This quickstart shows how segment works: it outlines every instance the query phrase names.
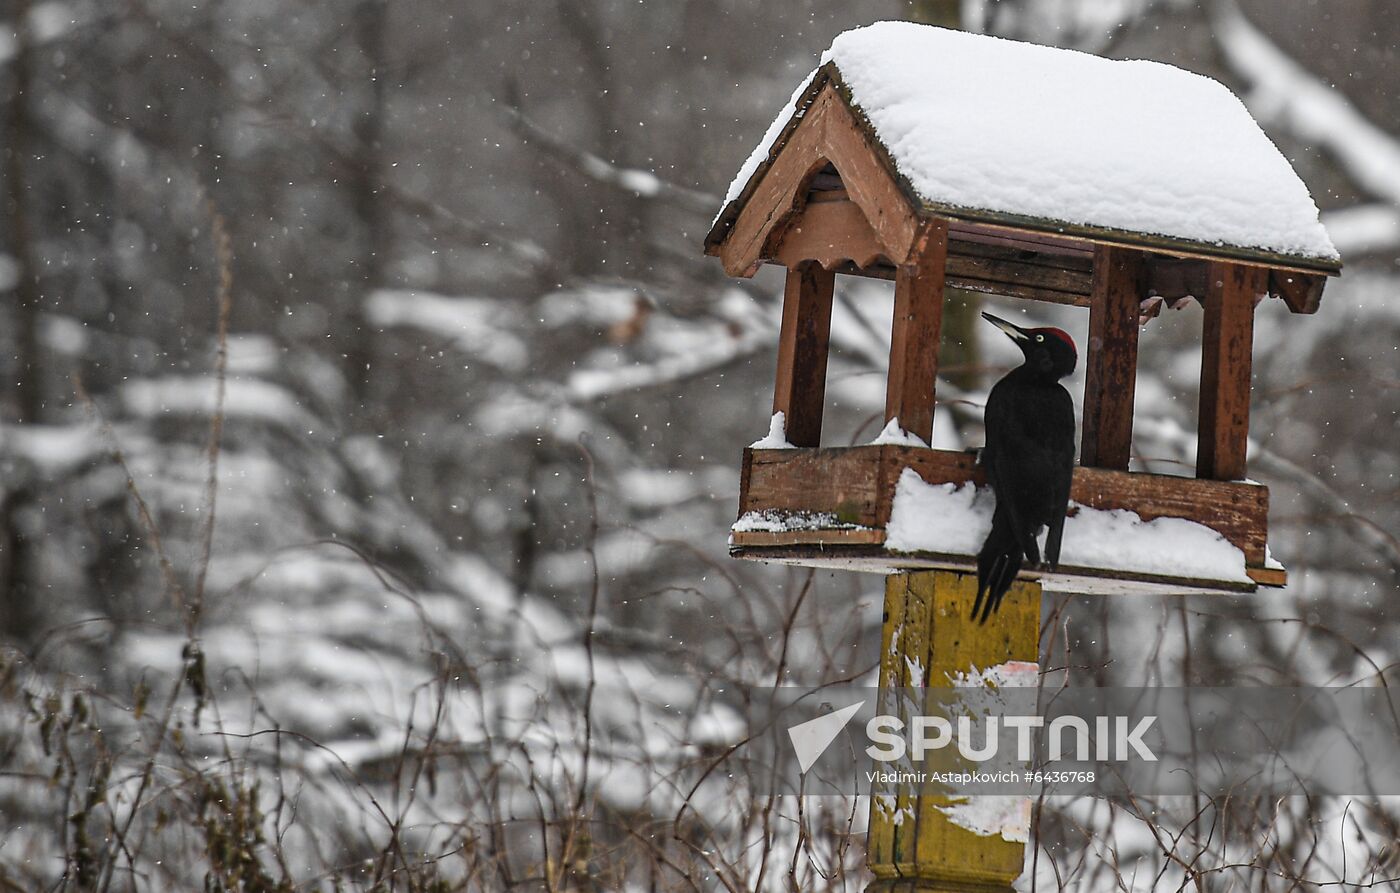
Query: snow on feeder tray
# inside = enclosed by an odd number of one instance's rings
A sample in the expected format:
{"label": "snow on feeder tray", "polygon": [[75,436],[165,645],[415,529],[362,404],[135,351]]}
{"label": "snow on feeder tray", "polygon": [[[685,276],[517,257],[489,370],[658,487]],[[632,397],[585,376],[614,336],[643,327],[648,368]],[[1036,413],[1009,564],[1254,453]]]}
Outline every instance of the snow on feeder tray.
{"label": "snow on feeder tray", "polygon": [[[749,277],[767,262],[787,268],[771,432],[744,453],[739,516],[729,543],[735,557],[889,573],[917,569],[972,570],[993,504],[973,455],[930,449],[944,287],[1088,308],[1081,448],[1058,573],[1022,575],[1061,592],[1247,591],[1286,583],[1285,570],[1267,554],[1268,489],[1245,479],[1254,308],[1265,297],[1281,298],[1295,314],[1317,311],[1326,279],[1342,267],[1306,187],[1235,96],[1215,81],[1156,62],[1117,62],[1071,51],[889,21],[840,35],[738,173],[704,244],[731,275]],[[1189,295],[1204,304],[1198,457],[1195,478],[1129,472],[1139,319]],[[844,448],[820,447],[832,298],[837,273],[895,281],[884,434],[874,444]]]}

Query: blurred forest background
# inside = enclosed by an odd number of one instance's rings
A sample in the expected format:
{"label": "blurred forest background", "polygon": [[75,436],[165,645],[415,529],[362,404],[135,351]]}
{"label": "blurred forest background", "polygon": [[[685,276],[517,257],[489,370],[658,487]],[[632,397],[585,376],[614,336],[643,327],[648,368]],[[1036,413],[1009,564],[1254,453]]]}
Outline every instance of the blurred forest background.
{"label": "blurred forest background", "polygon": [[[878,19],[910,17],[1114,56],[1162,60],[1216,77],[1236,90],[1311,187],[1347,266],[1315,317],[1293,317],[1275,300],[1259,307],[1251,474],[1273,488],[1273,551],[1291,570],[1288,590],[1249,598],[1047,599],[1046,661],[1100,682],[1387,684],[1400,653],[1400,469],[1400,18],[1387,0],[988,0],[409,2],[378,0],[4,0],[0,11],[0,890],[502,890],[861,889],[861,803],[798,807],[722,759],[744,734],[741,686],[871,678],[880,621],[881,578],[738,565],[725,557],[742,447],[767,430],[781,278],[729,281],[700,245],[729,179],[834,34]],[[1237,803],[1044,801],[1024,889],[1356,889],[1400,876],[1395,801],[1243,800]],[[1138,467],[1190,473],[1202,313],[1194,304],[1151,321],[1143,334],[1136,447]],[[882,283],[838,289],[826,442],[868,441],[879,427],[892,298]],[[1012,359],[996,332],[950,326],[937,443],[977,446],[984,391]],[[985,298],[989,305],[1085,336],[1082,313]]]}

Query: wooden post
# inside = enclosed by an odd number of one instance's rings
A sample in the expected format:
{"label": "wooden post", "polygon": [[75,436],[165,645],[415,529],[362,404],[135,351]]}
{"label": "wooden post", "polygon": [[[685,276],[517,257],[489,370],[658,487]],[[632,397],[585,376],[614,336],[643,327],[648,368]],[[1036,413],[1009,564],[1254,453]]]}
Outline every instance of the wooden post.
{"label": "wooden post", "polygon": [[1209,266],[1204,322],[1199,412],[1199,431],[1197,477],[1218,480],[1239,480],[1245,477],[1251,385],[1254,297],[1267,291],[1269,271],[1265,268],[1212,260]]}
{"label": "wooden post", "polygon": [[1081,445],[1081,466],[1127,471],[1130,461],[1138,345],[1138,322],[1140,302],[1145,296],[1146,267],[1144,253],[1131,249],[1102,245],[1095,245]]}
{"label": "wooden post", "polygon": [[[886,693],[895,688],[948,687],[955,675],[976,668],[984,670],[1012,661],[1037,663],[1041,592],[1039,582],[1017,581],[1007,595],[994,621],[982,626],[969,619],[977,588],[975,575],[942,571],[919,571],[887,577],[880,671],[881,709],[886,712]],[[949,807],[949,798],[920,794],[916,788],[898,787],[872,793],[867,863],[876,878],[866,893],[957,891],[965,893],[1010,893],[1012,882],[1023,872],[1025,843],[1005,839],[1009,836],[1029,839],[1030,801],[1026,799],[1021,826],[983,835],[956,824],[938,807]]]}
{"label": "wooden post", "polygon": [[885,419],[898,418],[903,429],[931,444],[935,398],[935,386],[941,330],[948,241],[946,220],[933,220],[924,225],[908,263],[897,266]]}
{"label": "wooden post", "polygon": [[820,443],[829,346],[829,337],[835,274],[814,263],[803,263],[787,272],[779,343],[773,411],[785,413],[787,441],[798,447],[818,447]]}

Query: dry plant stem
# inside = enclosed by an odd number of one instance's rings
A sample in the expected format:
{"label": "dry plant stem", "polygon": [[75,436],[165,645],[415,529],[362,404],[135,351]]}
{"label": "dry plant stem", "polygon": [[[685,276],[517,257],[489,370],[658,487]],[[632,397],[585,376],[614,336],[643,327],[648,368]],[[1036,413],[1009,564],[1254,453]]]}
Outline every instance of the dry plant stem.
{"label": "dry plant stem", "polygon": [[551,889],[556,888],[573,862],[581,831],[588,820],[584,812],[589,794],[590,766],[593,742],[592,707],[597,684],[594,648],[594,636],[597,622],[601,589],[597,553],[599,526],[594,460],[585,440],[581,437],[578,446],[583,461],[584,475],[583,481],[587,500],[589,521],[585,548],[590,570],[590,585],[583,640],[587,671],[582,720],[584,728],[581,765],[576,794],[567,824],[555,878],[551,882]]}
{"label": "dry plant stem", "polygon": [[[812,589],[816,570],[808,569],[803,575],[803,584],[784,621],[781,638],[781,646],[773,681],[775,687],[784,684],[787,667],[788,650],[795,621],[802,606]],[[775,771],[770,778],[767,802],[762,812],[762,828],[765,839],[772,835],[772,813],[777,803],[778,779]],[[755,889],[762,889],[768,865],[769,850],[765,849],[760,860],[757,876],[754,885]],[[797,860],[801,848],[799,844],[794,850],[788,875],[795,880]],[[799,798],[799,834],[802,834],[802,802]]]}
{"label": "dry plant stem", "polygon": [[[217,465],[221,441],[226,393],[227,341],[232,304],[232,256],[230,242],[221,217],[210,200],[207,205],[210,214],[218,276],[216,299],[218,322],[216,335],[218,356],[216,365],[218,386],[211,421],[207,452],[209,471],[205,496],[206,526],[193,599],[186,596],[173,565],[164,548],[159,529],[129,467],[111,426],[76,374],[73,380],[75,394],[90,414],[99,420],[103,433],[112,443],[113,456],[125,476],[126,487],[137,508],[139,518],[149,544],[156,555],[169,592],[180,609],[187,639],[186,648],[191,660],[198,659],[197,628],[211,554],[217,491]],[[188,673],[172,685],[157,729],[158,733],[142,771],[139,784],[126,820],[114,836],[127,857],[129,870],[134,874],[137,870],[133,856],[126,843],[143,798],[152,779],[157,757],[163,749],[181,689],[188,684],[198,687],[203,686],[201,665],[199,681],[192,681]],[[109,858],[101,885],[103,891],[110,889],[117,861]],[[195,691],[198,701],[204,701],[204,692]]]}
{"label": "dry plant stem", "polygon": [[210,222],[218,273],[216,295],[217,329],[216,337],[217,355],[215,366],[216,393],[215,410],[211,419],[206,451],[208,470],[204,495],[206,516],[201,542],[201,550],[194,590],[189,608],[192,615],[189,621],[191,628],[197,625],[202,609],[209,566],[211,561],[216,518],[219,460],[221,449],[227,388],[228,338],[232,309],[233,258],[231,241],[222,216],[210,197],[206,202]]}
{"label": "dry plant stem", "polygon": [[124,474],[126,489],[136,507],[143,532],[151,549],[156,555],[168,595],[184,616],[188,617],[188,603],[173,564],[165,551],[159,530],[155,523],[151,512],[137,485],[110,423],[87,391],[80,377],[74,374],[72,381],[75,395],[90,417],[97,421],[103,434],[111,444],[111,456]]}

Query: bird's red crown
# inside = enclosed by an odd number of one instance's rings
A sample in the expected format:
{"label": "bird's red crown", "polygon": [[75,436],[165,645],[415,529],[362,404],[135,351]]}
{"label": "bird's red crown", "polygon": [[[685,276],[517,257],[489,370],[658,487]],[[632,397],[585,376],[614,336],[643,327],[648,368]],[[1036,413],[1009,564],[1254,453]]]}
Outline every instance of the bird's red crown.
{"label": "bird's red crown", "polygon": [[1061,329],[1053,327],[1043,327],[1031,331],[1039,333],[1058,338],[1067,345],[1074,351],[1077,357],[1077,348],[1072,338],[1068,333]]}

